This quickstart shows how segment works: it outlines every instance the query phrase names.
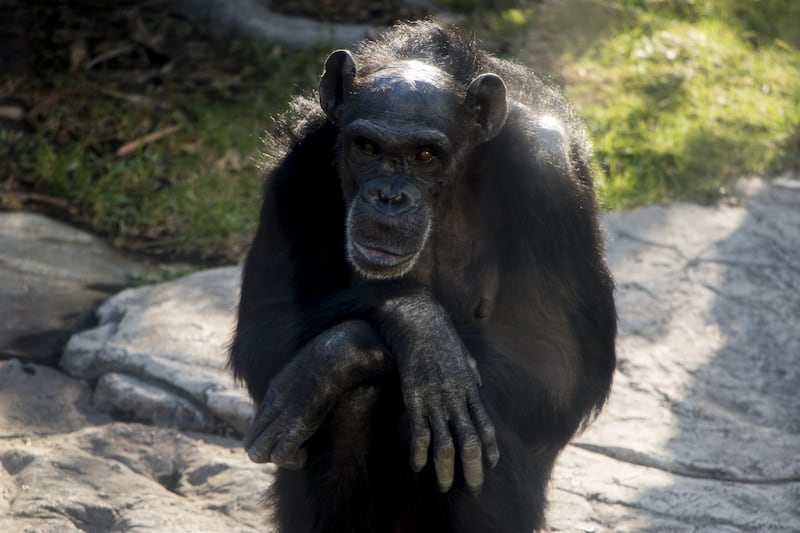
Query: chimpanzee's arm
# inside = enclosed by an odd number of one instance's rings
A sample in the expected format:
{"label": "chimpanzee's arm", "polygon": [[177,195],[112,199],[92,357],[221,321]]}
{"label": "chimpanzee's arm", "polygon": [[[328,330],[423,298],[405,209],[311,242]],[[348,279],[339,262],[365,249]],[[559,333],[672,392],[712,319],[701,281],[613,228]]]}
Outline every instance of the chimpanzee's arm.
{"label": "chimpanzee's arm", "polygon": [[[259,461],[271,461],[286,467],[300,467],[303,462],[302,444],[315,432],[342,392],[397,367],[411,426],[412,441],[411,446],[412,468],[419,471],[427,464],[430,442],[440,490],[447,491],[453,483],[456,447],[460,454],[467,486],[477,492],[483,483],[483,459],[492,467],[499,460],[493,426],[482,404],[478,391],[479,378],[474,362],[455,330],[445,310],[419,286],[408,280],[371,281],[337,292],[322,302],[294,310],[294,323],[285,322],[285,329],[294,328],[294,335],[302,339],[300,349],[271,380],[245,442],[252,459]],[[266,336],[275,326],[274,321],[266,315],[249,328]]]}

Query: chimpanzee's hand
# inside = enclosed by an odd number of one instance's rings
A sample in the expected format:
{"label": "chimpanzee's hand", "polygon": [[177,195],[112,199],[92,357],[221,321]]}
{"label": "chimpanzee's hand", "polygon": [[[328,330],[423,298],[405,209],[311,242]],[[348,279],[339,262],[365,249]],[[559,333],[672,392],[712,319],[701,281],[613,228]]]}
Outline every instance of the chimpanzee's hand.
{"label": "chimpanzee's hand", "polygon": [[270,383],[265,399],[260,403],[244,439],[244,445],[251,460],[258,463],[271,462],[288,469],[300,469],[306,462],[306,450],[301,447],[317,430],[330,410],[341,387],[340,379],[327,368],[328,361],[316,357],[314,351],[306,351],[294,358]]}
{"label": "chimpanzee's hand", "polygon": [[260,404],[244,439],[244,446],[253,462],[272,462],[287,469],[299,469],[306,463],[307,451],[301,446],[316,432],[343,392],[363,381],[387,372],[391,363],[376,332],[365,322],[352,320],[338,325],[322,333],[301,349],[298,353],[270,383],[265,399]]}
{"label": "chimpanzee's hand", "polygon": [[478,387],[480,380],[476,364],[453,327],[444,309],[425,294],[391,299],[383,308],[386,318],[382,331],[397,361],[403,395],[411,426],[411,463],[414,471],[420,471],[427,463],[430,444],[440,491],[445,492],[453,485],[456,451],[458,447],[467,488],[474,493],[479,492],[484,479],[483,458],[493,468],[499,459],[494,428],[479,396]]}

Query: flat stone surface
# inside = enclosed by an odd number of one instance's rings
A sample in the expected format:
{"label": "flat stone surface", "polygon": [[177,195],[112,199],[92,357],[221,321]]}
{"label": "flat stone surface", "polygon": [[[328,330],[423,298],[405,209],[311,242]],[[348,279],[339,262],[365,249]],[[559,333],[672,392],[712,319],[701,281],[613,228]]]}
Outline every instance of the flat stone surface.
{"label": "flat stone surface", "polygon": [[271,478],[272,468],[250,462],[237,439],[196,434],[144,425],[114,422],[90,406],[91,387],[85,382],[73,379],[59,371],[38,365],[11,360],[0,362],[0,532],[47,532],[162,531],[166,532],[269,531],[260,499]]}
{"label": "flat stone surface", "polygon": [[58,360],[65,342],[76,329],[88,326],[92,320],[92,311],[98,304],[145,272],[146,267],[114,251],[99,239],[85,232],[36,214],[12,212],[0,212],[0,357],[17,357],[52,364]]}
{"label": "flat stone surface", "polygon": [[[566,449],[557,463],[550,489],[549,526],[550,531],[800,531],[800,318],[800,183],[786,178],[767,186],[755,179],[741,185],[746,194],[741,205],[652,207],[605,215],[609,260],[617,282],[620,319],[619,363],[610,403],[595,423]],[[231,336],[239,270],[230,268],[202,272],[164,284],[123,291],[99,308],[99,327],[74,336],[61,362],[78,380],[50,368],[14,361],[0,362],[0,531],[195,531],[272,531],[259,499],[271,481],[272,469],[250,463],[237,440],[145,425],[111,422],[90,403],[119,416],[181,427],[180,417],[212,420],[198,425],[205,430],[242,429],[251,410],[243,391],[233,383],[225,367],[225,347]]]}
{"label": "flat stone surface", "polygon": [[50,435],[71,432],[86,426],[110,422],[109,418],[91,407],[91,390],[86,383],[72,379],[58,370],[35,364],[12,359],[7,361],[0,360],[0,443],[5,439],[38,435]]}
{"label": "flat stone surface", "polygon": [[800,181],[784,180],[768,187],[755,180],[743,184],[749,195],[743,207],[676,205],[609,214],[605,220],[609,240],[609,260],[617,281],[620,324],[618,369],[610,402],[597,421],[567,449],[558,462],[551,491],[550,523],[553,530],[723,531],[800,531],[800,272]]}
{"label": "flat stone surface", "polygon": [[173,430],[136,424],[113,423],[101,426],[91,426],[69,434],[0,440],[0,531],[28,531],[47,532],[82,531],[245,532],[268,531],[260,498],[271,477],[272,468],[251,463],[241,451],[238,441],[183,433]]}

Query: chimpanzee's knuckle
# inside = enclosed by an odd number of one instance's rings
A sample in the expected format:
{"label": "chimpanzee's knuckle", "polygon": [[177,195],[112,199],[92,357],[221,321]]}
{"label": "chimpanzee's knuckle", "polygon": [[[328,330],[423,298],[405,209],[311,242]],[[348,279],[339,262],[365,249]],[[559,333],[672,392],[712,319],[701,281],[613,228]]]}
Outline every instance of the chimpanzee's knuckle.
{"label": "chimpanzee's knuckle", "polygon": [[270,456],[270,461],[278,465],[279,466],[283,467],[287,464],[288,460],[287,461],[288,454],[279,447],[277,447]]}
{"label": "chimpanzee's knuckle", "polygon": [[247,449],[248,456],[251,461],[257,463],[261,463],[268,462],[269,458],[260,450],[251,447]]}
{"label": "chimpanzee's knuckle", "polygon": [[463,447],[461,452],[461,456],[462,460],[466,463],[473,462],[479,462],[481,457],[481,452],[482,452],[480,443],[476,442],[475,442]]}
{"label": "chimpanzee's knuckle", "polygon": [[455,457],[455,448],[451,439],[445,439],[437,445],[435,452],[435,456],[438,461],[452,461]]}
{"label": "chimpanzee's knuckle", "polygon": [[270,453],[272,446],[272,441],[268,439],[259,439],[254,443],[246,447],[246,449],[248,456],[253,462],[260,463],[264,463],[270,461]]}
{"label": "chimpanzee's knuckle", "polygon": [[271,462],[283,468],[290,470],[296,470],[301,468],[304,466],[305,460],[304,456],[299,453],[299,450],[292,448],[276,448],[276,449],[271,456]]}

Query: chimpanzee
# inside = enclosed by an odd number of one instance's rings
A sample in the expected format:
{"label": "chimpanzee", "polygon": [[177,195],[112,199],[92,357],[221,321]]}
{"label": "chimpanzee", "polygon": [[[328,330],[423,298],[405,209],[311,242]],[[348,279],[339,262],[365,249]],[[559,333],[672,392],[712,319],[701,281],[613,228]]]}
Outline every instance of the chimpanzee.
{"label": "chimpanzee", "polygon": [[571,437],[602,406],[610,388],[615,360],[616,318],[611,277],[605,264],[587,143],[581,125],[557,91],[520,66],[489,56],[454,30],[428,21],[399,25],[375,41],[360,44],[355,52],[336,50],[328,57],[319,87],[319,103],[300,97],[282,123],[283,150],[267,174],[259,225],[244,266],[237,330],[230,351],[234,374],[245,382],[258,408],[244,442],[251,460],[280,465],[272,490],[275,516],[281,532],[529,532],[544,525],[545,490],[555,458]]}

